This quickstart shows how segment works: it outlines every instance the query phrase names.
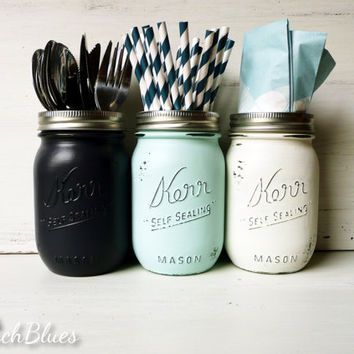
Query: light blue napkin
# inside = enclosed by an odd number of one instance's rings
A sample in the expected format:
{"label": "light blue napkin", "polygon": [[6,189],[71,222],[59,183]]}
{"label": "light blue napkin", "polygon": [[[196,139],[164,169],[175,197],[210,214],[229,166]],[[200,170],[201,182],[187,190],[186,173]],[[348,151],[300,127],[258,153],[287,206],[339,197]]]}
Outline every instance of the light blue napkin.
{"label": "light blue napkin", "polygon": [[321,32],[290,31],[287,19],[271,23],[253,30],[245,34],[240,76],[240,91],[239,112],[267,112],[306,111],[314,92],[325,80],[336,64],[333,59],[325,48],[326,34]]}

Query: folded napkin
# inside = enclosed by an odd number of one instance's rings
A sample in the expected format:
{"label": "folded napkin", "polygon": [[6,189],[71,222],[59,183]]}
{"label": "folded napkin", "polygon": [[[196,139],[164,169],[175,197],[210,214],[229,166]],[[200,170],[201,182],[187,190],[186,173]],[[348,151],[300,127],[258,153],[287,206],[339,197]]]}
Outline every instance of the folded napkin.
{"label": "folded napkin", "polygon": [[327,34],[321,32],[289,31],[289,20],[280,20],[255,29],[245,34],[240,76],[240,89],[239,112],[285,112],[306,111],[311,100],[313,94],[328,76],[335,66],[335,62],[325,47]]}

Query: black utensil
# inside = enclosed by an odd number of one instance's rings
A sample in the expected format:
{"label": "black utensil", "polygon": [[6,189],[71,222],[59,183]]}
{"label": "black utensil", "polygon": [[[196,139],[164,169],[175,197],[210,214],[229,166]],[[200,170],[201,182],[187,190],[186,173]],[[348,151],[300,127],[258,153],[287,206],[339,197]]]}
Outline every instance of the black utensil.
{"label": "black utensil", "polygon": [[40,82],[40,86],[44,95],[45,98],[50,108],[50,110],[57,110],[57,105],[53,96],[50,90],[49,77],[48,72],[48,68],[50,61],[50,57],[52,45],[53,45],[54,41],[49,41],[46,45],[42,56],[41,57],[41,68],[39,76]]}
{"label": "black utensil", "polygon": [[67,49],[63,44],[52,41],[51,46],[50,55],[46,59],[47,61],[46,66],[48,81],[48,89],[55,103],[58,110],[66,109],[65,98],[66,91],[65,68],[65,57],[62,50]]}
{"label": "black utensil", "polygon": [[96,81],[98,73],[100,60],[100,54],[101,48],[100,44],[96,44],[89,54],[88,57],[89,76],[90,90],[91,93],[94,94],[94,88]]}
{"label": "black utensil", "polygon": [[88,110],[96,108],[93,95],[90,88],[89,71],[89,61],[88,57],[89,57],[86,45],[86,38],[84,34],[82,37],[80,49],[80,66],[79,75],[80,89],[83,108]]}
{"label": "black utensil", "polygon": [[82,109],[82,104],[80,92],[79,77],[79,71],[77,63],[74,57],[71,52],[67,49],[65,52],[66,72],[66,87],[67,91],[66,98],[66,105],[71,109]]}
{"label": "black utensil", "polygon": [[32,73],[33,85],[37,96],[39,100],[43,106],[46,110],[50,110],[50,107],[46,100],[39,83],[39,76],[38,76],[41,66],[41,59],[44,51],[41,49],[37,49],[34,53],[32,57]]}

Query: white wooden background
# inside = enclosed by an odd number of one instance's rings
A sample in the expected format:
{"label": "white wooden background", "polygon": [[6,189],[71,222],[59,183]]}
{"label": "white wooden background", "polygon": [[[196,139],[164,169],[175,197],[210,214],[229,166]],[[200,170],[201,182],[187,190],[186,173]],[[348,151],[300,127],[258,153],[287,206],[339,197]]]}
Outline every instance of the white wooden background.
{"label": "white wooden background", "polygon": [[[319,236],[318,249],[354,249],[354,49],[354,0],[243,0],[196,1],[158,0],[142,1],[126,0],[0,0],[0,125],[0,253],[20,252],[25,253],[35,252],[33,220],[32,181],[32,162],[40,140],[36,137],[37,113],[42,109],[32,89],[31,74],[31,56],[34,50],[44,46],[47,40],[52,39],[66,43],[77,55],[82,32],[86,32],[90,46],[97,41],[105,44],[109,39],[118,40],[122,34],[134,25],[154,24],[161,19],[167,21],[172,43],[177,44],[178,20],[190,20],[191,35],[203,36],[205,29],[223,25],[231,26],[231,37],[237,41],[219,96],[216,108],[223,118],[223,129],[227,128],[229,114],[236,111],[239,72],[243,33],[253,27],[284,17],[289,17],[292,28],[328,32],[327,47],[337,61],[337,66],[327,82],[315,95],[311,110],[316,116],[317,139],[315,144],[321,163],[321,182]],[[135,112],[140,109],[139,95],[135,84],[124,107],[129,133],[133,130]],[[132,150],[134,138],[128,135],[128,149]],[[228,142],[225,136],[221,144],[226,148]]]}

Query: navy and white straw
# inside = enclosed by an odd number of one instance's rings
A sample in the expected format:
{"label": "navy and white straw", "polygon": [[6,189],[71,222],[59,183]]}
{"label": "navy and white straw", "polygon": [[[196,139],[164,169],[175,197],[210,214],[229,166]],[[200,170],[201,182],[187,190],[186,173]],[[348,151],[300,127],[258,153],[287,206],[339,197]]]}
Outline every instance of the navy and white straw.
{"label": "navy and white straw", "polygon": [[183,83],[183,92],[184,96],[183,107],[186,111],[192,109],[192,103],[193,105],[192,96],[191,73],[190,55],[189,36],[188,26],[188,22],[179,22],[180,36],[180,40],[181,60],[181,64]]}
{"label": "navy and white straw", "polygon": [[160,56],[152,27],[148,27],[145,33],[147,40],[147,45],[151,58],[153,70],[156,84],[157,82],[158,93],[161,105],[163,110],[171,110],[172,108],[171,97],[170,99],[167,81],[164,73],[164,69],[161,61]]}
{"label": "navy and white straw", "polygon": [[165,22],[161,22],[157,24],[159,34],[160,52],[160,56],[162,60],[166,73],[167,80],[170,94],[174,110],[181,110],[181,98],[178,90],[178,86],[177,77],[173,60],[173,58],[168,35],[166,24]]}
{"label": "navy and white straw", "polygon": [[232,39],[227,39],[225,46],[225,51],[224,49],[222,60],[220,65],[220,69],[217,75],[216,79],[214,79],[213,88],[211,98],[211,109],[213,108],[214,102],[221,82],[222,76],[224,73],[226,69],[232,50],[233,47],[235,43]]}
{"label": "navy and white straw", "polygon": [[160,107],[159,99],[157,95],[157,89],[154,82],[152,73],[146,57],[146,55],[142,43],[140,39],[140,34],[138,28],[134,27],[132,31],[132,36],[139,65],[140,65],[141,69],[148,91],[149,96],[152,103],[150,109],[159,110],[161,106]]}
{"label": "navy and white straw", "polygon": [[204,46],[199,65],[197,75],[195,89],[193,94],[194,108],[200,110],[203,108],[204,94],[208,77],[209,64],[211,55],[213,48],[215,32],[208,30],[206,32]]}
{"label": "navy and white straw", "polygon": [[213,81],[214,77],[215,61],[219,36],[219,31],[217,28],[214,33],[212,48],[210,56],[208,69],[207,78],[204,96],[203,99],[203,110],[205,111],[209,111],[212,89]]}
{"label": "navy and white straw", "polygon": [[182,74],[181,57],[181,49],[179,45],[176,56],[176,69],[177,81],[178,91],[180,95],[181,99],[181,103],[183,107],[184,90],[183,92],[183,78]]}
{"label": "navy and white straw", "polygon": [[127,51],[129,59],[131,63],[133,71],[134,72],[139,85],[141,95],[143,104],[144,106],[144,110],[149,110],[151,105],[151,101],[149,96],[147,87],[144,79],[143,76],[140,65],[139,65],[135,50],[128,34],[127,33],[125,40],[125,47]]}
{"label": "navy and white straw", "polygon": [[194,37],[192,42],[191,55],[191,74],[192,86],[192,90],[194,89],[195,81],[196,76],[199,63],[200,55],[202,51],[202,47],[198,44],[200,44],[200,39],[196,37]]}
{"label": "navy and white straw", "polygon": [[139,85],[142,99],[145,110],[199,110],[208,111],[213,109],[215,99],[233,47],[235,42],[228,38],[229,28],[223,27],[206,31],[205,39],[202,46],[198,37],[194,37],[191,44],[189,38],[188,22],[179,22],[179,35],[180,39],[175,60],[172,52],[165,22],[158,22],[157,27],[158,37],[156,37],[152,26],[145,26],[140,29],[134,27],[131,32],[131,37],[127,34],[125,41],[125,47]]}

